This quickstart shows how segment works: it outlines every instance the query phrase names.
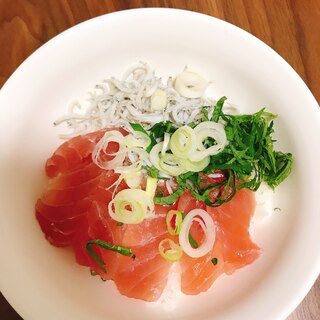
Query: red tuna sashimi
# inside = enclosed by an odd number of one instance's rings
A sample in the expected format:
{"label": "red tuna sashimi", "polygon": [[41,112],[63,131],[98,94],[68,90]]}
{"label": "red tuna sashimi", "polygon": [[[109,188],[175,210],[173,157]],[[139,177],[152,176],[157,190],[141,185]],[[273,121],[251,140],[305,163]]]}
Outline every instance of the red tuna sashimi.
{"label": "red tuna sashimi", "polygon": [[242,189],[237,191],[232,200],[218,207],[207,207],[207,210],[213,218],[216,224],[217,230],[217,241],[221,242],[223,246],[222,250],[225,266],[225,273],[231,273],[237,269],[252,263],[260,254],[260,249],[250,238],[249,230],[250,222],[255,210],[256,204],[254,194],[255,193],[247,189]]}
{"label": "red tuna sashimi", "polygon": [[[184,254],[181,263],[182,274],[181,275],[181,290],[186,294],[196,294],[208,290],[219,275],[223,273],[231,273],[235,270],[251,263],[259,256],[260,252],[259,247],[252,242],[248,231],[251,218],[255,209],[255,201],[253,192],[243,189],[238,191],[233,199],[219,207],[208,207],[203,203],[192,198],[190,192],[187,192],[179,199],[178,210],[186,213],[195,208],[206,209],[208,213],[212,216],[216,226],[216,240],[213,249],[206,255],[200,258],[195,259]],[[193,226],[190,231],[197,241],[201,241],[200,231],[197,231],[197,226]],[[217,264],[212,263],[212,259],[216,260]]]}
{"label": "red tuna sashimi", "polygon": [[158,248],[159,242],[163,239],[169,237],[165,220],[165,214],[156,212],[155,217],[150,219],[145,219],[142,223],[122,226],[122,231],[116,236],[120,237],[116,241],[123,245],[131,248],[135,256],[134,260],[129,263],[127,261],[128,257],[118,256],[118,271],[114,279],[118,289],[121,293],[129,297],[133,297],[148,301],[154,301],[158,299],[166,285],[171,263],[162,258],[159,253]]}
{"label": "red tuna sashimi", "polygon": [[[165,215],[170,208],[156,206],[157,216],[153,219],[148,219],[137,225],[128,225],[118,226],[116,222],[109,217],[107,206],[112,197],[114,187],[109,187],[117,181],[119,175],[110,170],[102,170],[92,163],[91,156],[94,146],[102,136],[102,131],[93,134],[83,135],[72,139],[60,146],[46,164],[47,175],[51,177],[46,191],[36,204],[36,216],[46,237],[53,245],[60,246],[72,245],[77,261],[80,264],[88,266],[104,278],[114,280],[120,292],[127,296],[149,301],[153,301],[158,299],[166,285],[168,275],[171,264],[162,258],[158,252],[158,243],[168,235],[165,222]],[[93,239],[99,239],[106,242],[130,247],[135,255],[135,258],[123,256],[111,251],[102,249],[95,245],[91,246],[104,261],[107,272],[105,275],[85,249],[86,242]],[[111,153],[117,151],[118,147],[112,144],[106,152]],[[117,188],[117,192],[128,187],[123,182]]]}
{"label": "red tuna sashimi", "polygon": [[71,169],[73,170],[79,166],[82,167],[85,160],[91,157],[92,152],[96,144],[102,137],[105,131],[101,130],[96,132],[85,135],[80,135],[73,138],[67,141],[61,145],[47,161],[45,169],[48,177],[54,177],[61,173],[65,172]]}
{"label": "red tuna sashimi", "polygon": [[[81,229],[80,225],[85,222],[86,216],[91,206],[93,199],[102,199],[106,201],[111,199],[113,189],[104,190],[109,187],[118,179],[118,175],[111,171],[102,170],[92,162],[91,156],[95,145],[101,138],[106,130],[79,136],[78,136],[67,141],[61,145],[47,161],[45,169],[48,176],[51,177],[47,189],[42,196],[36,203],[36,216],[42,229],[50,243],[57,246],[63,246],[71,244],[75,235],[76,231]],[[118,146],[111,143],[108,147],[108,153],[112,153],[118,151]]]}
{"label": "red tuna sashimi", "polygon": [[[106,206],[100,203],[95,202],[91,209],[90,219],[88,229],[88,233],[82,234],[74,248],[77,253],[77,260],[81,259],[81,264],[88,265],[103,278],[107,280],[113,279],[120,293],[127,296],[148,301],[154,301],[158,299],[166,285],[169,271],[171,264],[160,256],[158,252],[158,245],[161,240],[168,236],[165,221],[165,216],[161,214],[156,214],[155,218],[145,220],[141,223],[137,225],[125,225],[119,226],[115,221],[110,218]],[[91,239],[100,239],[109,243],[113,243],[131,248],[135,258],[121,255],[117,253],[99,248],[98,246],[92,246],[97,254],[104,260],[107,273],[104,273],[94,262],[84,249],[86,242]]]}
{"label": "red tuna sashimi", "polygon": [[[175,204],[169,207],[157,205],[155,218],[145,220],[137,225],[125,225],[119,226],[109,215],[107,207],[115,187],[110,188],[117,180],[119,175],[110,170],[102,170],[93,163],[91,157],[94,146],[103,135],[103,131],[73,138],[59,147],[52,157],[47,161],[46,168],[47,175],[51,177],[48,188],[36,205],[36,215],[40,225],[47,238],[53,245],[59,246],[72,245],[78,263],[89,267],[106,279],[112,279],[121,293],[127,296],[153,302],[159,298],[166,284],[171,263],[163,259],[158,252],[159,241],[170,236],[167,231],[165,220],[167,212],[171,209],[177,209],[187,214],[191,209],[198,208],[207,210],[215,222],[217,229],[216,241],[212,250],[203,257],[195,259],[184,254],[181,260],[182,277],[181,290],[187,294],[195,294],[207,290],[221,273],[230,273],[239,268],[254,261],[259,256],[259,249],[250,239],[248,231],[250,220],[255,207],[253,193],[246,190],[239,190],[233,200],[217,208],[206,207],[205,204],[192,198],[190,191],[185,192]],[[109,243],[131,247],[134,254],[134,259],[93,245],[95,252],[105,261],[107,273],[103,272],[85,249],[86,242],[93,239],[99,239]],[[191,228],[191,233],[197,242],[201,244],[204,232],[196,225]],[[109,145],[109,153],[117,151],[118,145]],[[117,192],[127,187],[123,181],[118,187]],[[219,262],[215,265],[211,262],[214,257]],[[165,192],[166,186],[160,186]]]}

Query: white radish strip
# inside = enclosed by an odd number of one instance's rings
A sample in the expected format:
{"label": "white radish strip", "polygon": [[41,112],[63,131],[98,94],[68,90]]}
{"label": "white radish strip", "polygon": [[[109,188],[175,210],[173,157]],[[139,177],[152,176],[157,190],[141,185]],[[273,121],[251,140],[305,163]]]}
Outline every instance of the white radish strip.
{"label": "white radish strip", "polygon": [[161,171],[159,173],[159,178],[166,179],[171,179],[172,177],[172,176]]}
{"label": "white radish strip", "polygon": [[[216,232],[215,226],[213,221],[209,214],[203,209],[193,209],[187,214],[182,223],[181,230],[179,236],[179,242],[184,252],[189,256],[193,258],[201,257],[205,255],[211,251],[215,242]],[[189,233],[192,226],[194,222],[199,224],[203,231],[205,235],[205,239],[203,243],[197,248],[192,247],[189,241]]]}

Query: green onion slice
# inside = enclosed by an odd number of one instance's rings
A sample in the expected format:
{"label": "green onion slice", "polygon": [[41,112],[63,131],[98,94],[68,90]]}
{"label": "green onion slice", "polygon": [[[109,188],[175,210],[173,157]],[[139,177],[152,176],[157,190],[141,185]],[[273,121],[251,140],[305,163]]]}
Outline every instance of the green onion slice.
{"label": "green onion slice", "polygon": [[137,224],[141,222],[146,218],[154,217],[154,204],[150,194],[146,191],[138,189],[124,189],[117,193],[115,197],[109,202],[108,207],[109,215],[115,220],[127,224]]}
{"label": "green onion slice", "polygon": [[176,130],[171,137],[170,142],[170,148],[173,154],[176,156],[183,158],[187,157],[187,156],[195,151],[197,146],[197,137],[194,130],[188,126],[183,126]]}
{"label": "green onion slice", "polygon": [[172,240],[168,238],[161,240],[158,247],[158,248],[160,255],[166,260],[171,262],[175,262],[181,259],[181,258],[183,254],[182,248]]}
{"label": "green onion slice", "polygon": [[160,158],[159,162],[159,166],[162,171],[168,174],[173,176],[177,176],[185,172],[186,171],[185,169],[184,160],[178,157],[173,154],[166,154]]}
{"label": "green onion slice", "polygon": [[[170,210],[167,215],[166,218],[166,223],[168,231],[170,235],[178,235],[180,232],[182,224],[182,220],[183,220],[181,211],[176,210]],[[172,220],[174,223],[174,229],[172,226]],[[174,218],[174,222],[173,220]]]}

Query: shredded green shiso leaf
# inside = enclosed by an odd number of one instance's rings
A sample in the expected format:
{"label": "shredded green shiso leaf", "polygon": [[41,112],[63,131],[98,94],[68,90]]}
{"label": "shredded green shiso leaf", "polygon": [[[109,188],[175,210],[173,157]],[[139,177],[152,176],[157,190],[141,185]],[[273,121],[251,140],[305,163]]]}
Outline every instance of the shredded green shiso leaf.
{"label": "shredded green shiso leaf", "polygon": [[88,253],[91,257],[97,264],[101,270],[105,273],[107,272],[106,268],[105,267],[106,264],[98,254],[93,250],[92,245],[96,245],[104,249],[109,250],[116,252],[125,256],[134,256],[131,249],[128,247],[116,245],[111,244],[99,239],[94,239],[96,240],[91,240],[87,242],[85,247]]}
{"label": "shredded green shiso leaf", "polygon": [[[186,190],[190,190],[194,198],[203,202],[209,206],[218,206],[232,199],[238,189],[245,188],[255,191],[259,188],[262,182],[267,183],[273,189],[286,179],[290,173],[292,168],[293,160],[292,154],[274,150],[274,142],[272,135],[274,131],[273,126],[273,121],[277,116],[262,109],[256,113],[252,114],[236,115],[227,115],[221,110],[227,97],[222,97],[216,104],[211,119],[206,106],[202,108],[203,118],[201,121],[212,121],[217,122],[221,119],[225,124],[225,129],[228,142],[227,146],[219,153],[210,157],[210,162],[206,168],[201,172],[188,172],[175,177],[179,187],[169,196],[157,195],[154,198],[154,203],[164,205],[172,205]],[[156,124],[148,130],[148,134],[151,138],[151,142],[157,139],[163,139],[166,132],[173,134],[178,128],[172,123],[168,121]],[[206,176],[213,174],[218,171],[221,172],[225,177],[224,181],[211,184],[204,184],[200,182],[206,182]],[[158,170],[150,166],[147,170],[152,177],[158,178],[159,174]],[[212,146],[215,142],[208,138],[206,142],[207,147]],[[190,126],[193,127],[198,123],[191,123]],[[213,189],[215,193],[214,197],[211,196]]]}
{"label": "shredded green shiso leaf", "polygon": [[[159,204],[167,206],[174,204],[185,191],[189,190],[194,198],[203,202],[209,206],[218,206],[232,199],[237,190],[244,188],[254,191],[258,190],[262,182],[267,183],[273,189],[286,179],[291,172],[293,161],[292,154],[274,150],[273,130],[273,121],[277,116],[262,109],[255,114],[233,115],[227,115],[222,110],[226,97],[222,97],[216,104],[211,117],[209,113],[209,107],[203,106],[202,110],[203,118],[197,122],[190,123],[189,126],[193,128],[202,121],[210,121],[217,122],[222,121],[225,125],[225,130],[228,143],[222,151],[215,155],[211,155],[209,164],[200,172],[189,171],[175,177],[177,187],[169,196],[164,196],[162,192],[158,192],[153,199],[155,204]],[[159,141],[164,139],[165,133],[172,134],[179,128],[169,121],[158,123],[146,131],[140,124],[130,123],[133,130],[142,132],[150,136],[151,142],[146,150],[149,154],[151,150]],[[113,251],[126,256],[130,256],[135,260],[135,256],[130,248],[117,245],[113,245],[101,240],[97,239],[86,242],[86,250],[102,271],[106,273],[105,263],[93,249],[92,244],[104,249]],[[155,167],[146,165],[142,167],[151,178],[165,179]],[[197,241],[189,233],[189,242],[194,248],[198,247]],[[208,148],[215,144],[214,139],[208,138],[204,143]],[[210,175],[218,173],[223,179],[210,179]],[[218,263],[218,258],[213,258],[211,261],[214,266]],[[122,223],[117,223],[117,226],[122,226]],[[92,275],[97,274],[93,271]]]}

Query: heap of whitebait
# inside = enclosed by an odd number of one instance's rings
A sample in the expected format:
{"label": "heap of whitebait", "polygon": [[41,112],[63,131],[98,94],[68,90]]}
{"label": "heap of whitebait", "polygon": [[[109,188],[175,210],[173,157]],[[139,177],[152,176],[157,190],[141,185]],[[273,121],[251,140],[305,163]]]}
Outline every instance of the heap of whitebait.
{"label": "heap of whitebait", "polygon": [[148,128],[157,123],[163,121],[170,121],[179,125],[184,125],[198,120],[202,115],[201,110],[202,106],[211,106],[215,105],[216,100],[206,97],[205,92],[209,83],[203,77],[186,69],[178,75],[174,79],[170,77],[164,85],[162,78],[157,76],[147,63],[141,62],[126,70],[121,80],[112,77],[97,85],[93,91],[89,93],[88,105],[83,105],[78,102],[74,102],[70,105],[68,113],[54,122],[55,126],[65,122],[70,129],[68,133],[59,136],[66,139],[74,136],[110,127],[123,127],[127,129],[130,122],[136,123],[140,123],[143,127]]}

